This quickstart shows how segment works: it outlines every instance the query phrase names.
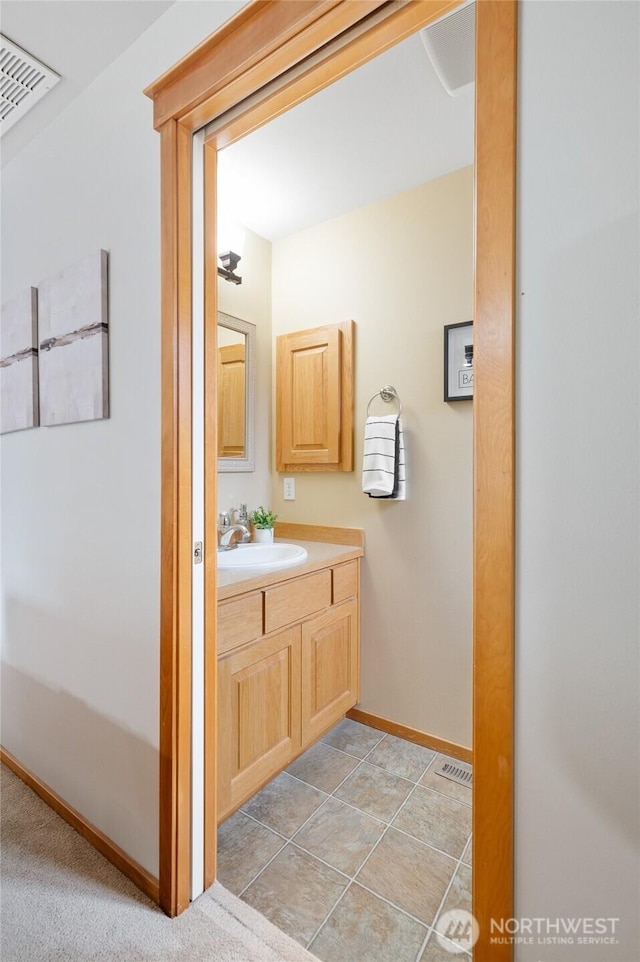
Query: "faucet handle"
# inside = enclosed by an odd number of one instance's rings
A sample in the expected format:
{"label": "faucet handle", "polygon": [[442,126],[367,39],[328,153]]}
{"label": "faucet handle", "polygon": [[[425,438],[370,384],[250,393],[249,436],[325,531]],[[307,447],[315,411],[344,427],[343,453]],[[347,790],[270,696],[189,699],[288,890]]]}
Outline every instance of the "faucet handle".
{"label": "faucet handle", "polygon": [[228,527],[230,524],[230,512],[221,512],[219,516],[218,522],[221,527]]}

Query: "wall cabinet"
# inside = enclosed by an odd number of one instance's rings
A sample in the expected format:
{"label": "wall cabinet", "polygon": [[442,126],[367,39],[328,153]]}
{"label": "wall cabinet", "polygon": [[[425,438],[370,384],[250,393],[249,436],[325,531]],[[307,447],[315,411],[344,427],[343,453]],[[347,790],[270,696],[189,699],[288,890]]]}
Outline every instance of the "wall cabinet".
{"label": "wall cabinet", "polygon": [[290,763],[299,754],[346,714],[359,699],[359,560],[353,560],[218,603],[218,817],[221,822]]}
{"label": "wall cabinet", "polygon": [[278,471],[353,471],[353,388],[354,366],[354,321],[294,332],[276,338],[276,465]]}

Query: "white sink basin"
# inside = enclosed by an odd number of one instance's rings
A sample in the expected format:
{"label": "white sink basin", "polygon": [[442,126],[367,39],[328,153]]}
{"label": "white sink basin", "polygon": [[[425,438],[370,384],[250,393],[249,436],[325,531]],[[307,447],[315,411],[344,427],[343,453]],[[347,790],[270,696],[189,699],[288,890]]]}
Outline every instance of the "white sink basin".
{"label": "white sink basin", "polygon": [[217,564],[219,569],[240,570],[266,568],[283,568],[299,564],[306,560],[308,554],[306,549],[297,545],[285,543],[278,543],[274,544],[252,544],[240,545],[236,548],[228,551],[217,551]]}

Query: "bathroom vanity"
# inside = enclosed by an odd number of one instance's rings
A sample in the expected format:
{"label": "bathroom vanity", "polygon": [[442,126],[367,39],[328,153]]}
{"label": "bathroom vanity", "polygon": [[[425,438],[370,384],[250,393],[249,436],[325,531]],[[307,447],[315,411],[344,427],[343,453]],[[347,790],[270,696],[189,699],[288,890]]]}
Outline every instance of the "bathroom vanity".
{"label": "bathroom vanity", "polygon": [[218,582],[218,821],[223,821],[347,713],[359,700],[359,595],[361,547],[317,542],[295,541],[306,548],[309,556],[303,564],[289,569],[255,572],[219,571]]}

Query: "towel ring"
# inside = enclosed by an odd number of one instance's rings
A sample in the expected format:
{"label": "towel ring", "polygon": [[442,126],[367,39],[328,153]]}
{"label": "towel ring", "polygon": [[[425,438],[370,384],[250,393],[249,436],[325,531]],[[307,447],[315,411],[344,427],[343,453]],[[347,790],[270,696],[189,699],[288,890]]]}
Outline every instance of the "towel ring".
{"label": "towel ring", "polygon": [[395,388],[389,384],[380,389],[369,401],[367,407],[367,417],[369,417],[370,408],[372,403],[377,397],[381,397],[383,401],[387,402],[396,401],[398,405],[398,417],[400,417],[402,413],[402,403]]}

